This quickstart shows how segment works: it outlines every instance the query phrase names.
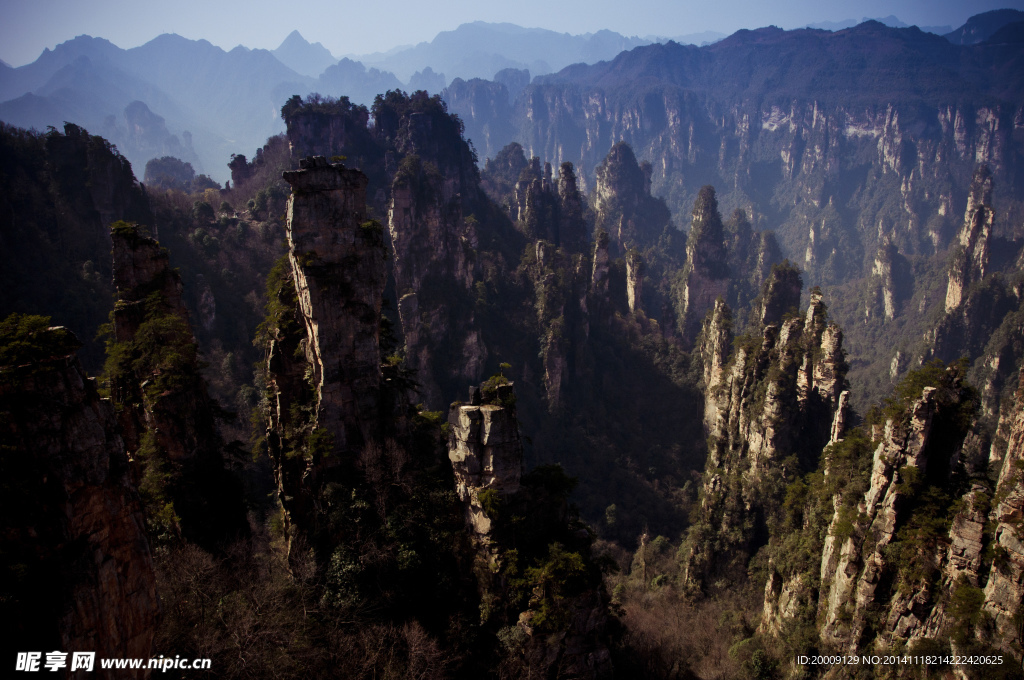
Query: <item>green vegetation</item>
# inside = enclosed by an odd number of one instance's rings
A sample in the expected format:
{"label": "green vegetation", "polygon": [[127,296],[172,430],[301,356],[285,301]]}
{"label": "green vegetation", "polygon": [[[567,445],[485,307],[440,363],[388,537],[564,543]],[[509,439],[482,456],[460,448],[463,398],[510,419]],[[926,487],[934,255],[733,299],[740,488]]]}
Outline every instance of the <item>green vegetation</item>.
{"label": "green vegetation", "polygon": [[49,317],[31,315],[11,314],[0,323],[0,365],[4,379],[21,367],[37,370],[39,364],[46,361],[71,354],[82,345],[71,332],[64,328],[53,328]]}

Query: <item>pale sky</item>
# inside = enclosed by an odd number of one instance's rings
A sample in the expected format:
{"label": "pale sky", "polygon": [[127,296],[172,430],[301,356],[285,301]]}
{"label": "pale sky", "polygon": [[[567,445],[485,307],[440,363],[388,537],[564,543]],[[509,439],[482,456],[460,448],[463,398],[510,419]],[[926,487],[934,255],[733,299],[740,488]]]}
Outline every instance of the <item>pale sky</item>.
{"label": "pale sky", "polygon": [[433,39],[437,33],[471,21],[507,22],[577,34],[606,28],[623,34],[673,36],[712,30],[724,33],[770,25],[791,29],[811,23],[894,15],[907,24],[960,26],[972,14],[1005,7],[1024,9],[1024,0],[864,0],[858,3],[834,0],[527,0],[492,2],[477,0],[452,0],[435,3],[418,0],[389,0],[380,3],[363,0],[300,0],[290,4],[276,0],[0,0],[3,10],[0,25],[0,59],[15,67],[34,61],[44,49],[82,34],[102,37],[125,49],[138,46],[163,33],[176,33],[189,39],[205,39],[227,50],[240,44],[253,48],[275,49],[294,28],[311,42],[321,42],[335,55],[368,53]]}

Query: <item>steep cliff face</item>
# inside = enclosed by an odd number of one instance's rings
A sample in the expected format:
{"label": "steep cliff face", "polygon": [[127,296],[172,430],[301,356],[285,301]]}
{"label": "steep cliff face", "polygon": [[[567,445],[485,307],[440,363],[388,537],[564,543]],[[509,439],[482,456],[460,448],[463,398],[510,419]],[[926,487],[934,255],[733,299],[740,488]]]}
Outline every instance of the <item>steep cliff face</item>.
{"label": "steep cliff face", "polygon": [[[869,415],[867,425],[833,439],[822,455],[821,476],[809,475],[787,491],[789,508],[779,519],[779,527],[768,548],[771,560],[761,631],[791,649],[794,636],[810,634],[823,649],[850,652],[868,650],[933,650],[956,654],[1005,654],[1004,667],[1016,665],[1020,652],[1014,628],[1024,596],[1019,585],[1019,544],[1015,535],[1019,514],[1017,465],[1007,458],[996,462],[974,456],[975,434],[969,432],[977,412],[977,392],[964,381],[964,365],[930,364],[909,374],[886,404],[886,412]],[[1020,410],[1007,405],[1007,456],[1019,456]],[[976,669],[960,668],[957,677],[981,677]],[[993,464],[1000,471],[997,482],[990,481],[985,471]]]}
{"label": "steep cliff face", "polygon": [[[443,177],[436,166],[414,155],[404,161],[392,184],[388,223],[394,254],[394,271],[407,363],[418,372],[424,404],[442,404],[444,391],[453,381],[476,381],[481,377],[487,354],[478,330],[474,329],[472,310],[468,302],[475,279],[475,249],[479,246],[476,219],[467,219],[463,212],[462,193]],[[453,354],[463,357],[454,375],[446,375],[447,369],[439,365],[438,357]]]}
{"label": "steep cliff face", "polygon": [[[1012,392],[1016,370],[1021,356],[1019,349],[1024,330],[1020,308],[1022,301],[1020,279],[1010,268],[1004,273],[992,273],[990,264],[993,220],[995,214],[992,197],[994,182],[988,165],[979,165],[972,181],[963,225],[951,251],[945,299],[945,314],[932,330],[925,333],[927,346],[923,355],[950,361],[966,356],[974,362],[970,378],[981,388],[984,416],[991,421],[999,410],[1000,401]],[[1018,247],[1018,243],[997,239],[997,249],[1011,252]],[[999,252],[998,256],[1005,261],[1007,253]]]}
{"label": "steep cliff face", "polygon": [[[956,233],[955,217],[965,202],[964,190],[977,162],[990,162],[999,181],[1013,182],[1020,146],[1012,134],[1021,108],[1012,102],[1020,83],[1011,75],[1017,49],[973,53],[930,35],[868,22],[846,31],[820,33],[766,29],[744,31],[711,46],[655,45],[639,48],[608,64],[571,67],[560,73],[538,78],[516,98],[513,114],[514,139],[536,156],[574,163],[589,184],[608,147],[626,139],[639,157],[652,160],[654,192],[664,194],[673,213],[682,214],[704,184],[715,184],[729,206],[752,206],[757,214],[771,215],[786,256],[805,265],[811,283],[825,285],[867,275],[882,237],[889,234],[898,250],[908,256],[942,250]],[[473,111],[460,109],[460,114],[473,126]]]}
{"label": "steep cliff face", "polygon": [[995,618],[998,632],[1007,639],[1012,639],[1015,634],[1024,601],[1024,588],[1021,584],[1024,573],[1024,544],[1021,539],[1021,519],[1024,515],[1024,495],[1021,484],[1024,455],[1024,373],[1022,371],[1014,408],[1008,408],[1007,448],[1001,464],[990,520],[995,522],[995,527],[992,531],[991,539],[995,556],[987,582],[984,587],[984,610]]}
{"label": "steep cliff face", "polygon": [[705,401],[704,416],[709,448],[701,500],[702,521],[691,527],[684,564],[684,582],[691,588],[709,587],[719,578],[736,578],[744,572],[746,561],[768,540],[767,519],[779,509],[787,482],[802,469],[813,469],[822,448],[831,439],[832,421],[840,410],[846,370],[841,331],[828,321],[820,293],[812,292],[810,305],[803,317],[782,317],[782,310],[799,298],[799,277],[795,291],[790,271],[778,266],[764,286],[760,316],[768,322],[758,334],[741,337],[727,362],[732,317],[725,303],[718,301],[703,328],[700,345],[704,363]]}
{"label": "steep cliff face", "polygon": [[575,169],[571,163],[563,163],[554,178],[550,162],[541,164],[541,158],[534,157],[528,161],[520,144],[508,144],[493,160],[489,158],[482,174],[482,187],[497,202],[504,205],[510,217],[524,235],[533,240],[544,240],[575,252],[584,249],[589,240],[589,230],[585,218],[584,198],[578,189]]}
{"label": "steep cliff face", "polygon": [[[475,146],[483,158],[494,158],[511,139],[513,135],[511,119],[511,104],[514,97],[510,97],[509,90],[504,83],[473,79],[468,82],[460,78],[456,78],[447,87],[442,94],[450,109],[467,122],[466,137],[473,140]],[[505,70],[515,72],[514,68]]]}
{"label": "steep cliff face", "polygon": [[471,389],[469,404],[452,404],[448,418],[448,450],[454,473],[456,491],[465,508],[467,527],[472,531],[478,550],[488,557],[491,543],[492,521],[497,506],[508,502],[508,497],[518,492],[522,473],[522,445],[514,407],[514,385],[510,383]]}
{"label": "steep cliff face", "polygon": [[379,322],[385,275],[383,227],[365,219],[365,191],[367,179],[361,172],[328,163],[320,156],[303,161],[298,171],[285,172],[284,178],[292,187],[287,214],[286,234],[299,307],[306,330],[306,360],[313,370],[312,380],[316,402],[315,423],[329,432],[338,451],[354,450],[375,436],[380,383]]}
{"label": "steep cliff face", "polygon": [[974,282],[982,280],[986,274],[989,262],[989,241],[991,234],[993,217],[992,204],[992,176],[988,166],[982,165],[976,171],[970,187],[963,227],[958,236],[951,265],[945,303],[945,310],[948,314],[962,303],[966,289]]}
{"label": "steep cliff face", "polygon": [[129,456],[137,462],[134,473],[141,486],[155,530],[179,534],[209,549],[246,531],[247,527],[239,487],[224,468],[222,442],[215,419],[219,409],[209,396],[200,366],[198,350],[181,297],[181,278],[170,267],[167,253],[156,241],[141,234],[139,226],[118,221],[112,227],[114,282],[118,296],[113,315],[106,372]]}
{"label": "steep cliff face", "polygon": [[382,437],[380,417],[382,385],[380,346],[380,319],[386,271],[383,226],[366,218],[366,175],[318,156],[302,160],[300,170],[285,172],[285,180],[293,187],[288,206],[286,230],[289,248],[287,269],[279,267],[273,274],[267,343],[268,443],[287,520],[305,531],[314,526],[318,515],[317,502],[324,485],[339,475],[350,474],[362,450]]}
{"label": "steep cliff face", "polygon": [[638,313],[642,311],[643,281],[646,267],[642,255],[638,252],[634,250],[627,253],[626,260],[626,292],[628,309],[632,313]]}
{"label": "steep cliff face", "polygon": [[154,570],[139,494],[131,480],[129,463],[111,404],[99,396],[95,381],[87,377],[74,353],[80,343],[64,328],[48,327],[45,318],[11,316],[3,323],[0,376],[0,441],[3,445],[2,546],[4,581],[2,607],[10,649],[92,650],[100,657],[149,657],[159,616]]}
{"label": "steep cliff face", "polygon": [[282,110],[282,116],[285,120],[291,156],[296,166],[300,159],[315,156],[320,156],[330,159],[335,155],[344,154],[350,157],[350,163],[360,163],[360,167],[367,166],[375,168],[380,164],[376,160],[375,146],[367,127],[369,112],[365,106],[351,105],[347,98],[332,106],[327,104],[303,107],[301,99],[292,97]]}

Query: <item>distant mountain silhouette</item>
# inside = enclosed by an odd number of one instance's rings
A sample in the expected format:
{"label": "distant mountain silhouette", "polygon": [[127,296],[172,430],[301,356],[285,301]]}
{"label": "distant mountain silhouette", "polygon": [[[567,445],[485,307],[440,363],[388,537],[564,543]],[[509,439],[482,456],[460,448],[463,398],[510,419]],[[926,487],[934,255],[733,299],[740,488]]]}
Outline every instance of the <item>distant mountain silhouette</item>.
{"label": "distant mountain silhouette", "polygon": [[[853,27],[861,23],[872,20],[871,18],[866,17],[860,20],[850,19],[838,21],[825,21],[808,24],[806,28],[820,29],[832,31],[842,30]],[[906,28],[910,26],[893,15],[886,16],[872,19],[893,28]],[[952,26],[947,26],[918,26],[922,31],[939,35],[944,35],[948,33],[952,30]]]}
{"label": "distant mountain silhouette", "polygon": [[971,99],[991,95],[1001,96],[1003,87],[1013,89],[1022,79],[1021,54],[1013,53],[994,61],[981,52],[964,51],[942,37],[912,28],[893,29],[873,20],[838,32],[810,29],[787,31],[773,27],[740,31],[706,48],[672,44],[644,46],[619,55],[612,61],[591,65],[572,65],[558,73],[534,78],[534,85],[572,83],[578,86],[600,87],[613,98],[619,91],[630,96],[640,88],[669,84],[695,92],[705,92],[721,102],[751,98],[785,102],[791,97],[813,97],[824,103],[841,100],[846,105],[874,106],[879,102],[923,101],[931,105],[955,95]]}
{"label": "distant mountain silhouette", "polygon": [[580,35],[574,35],[536,28],[526,28],[508,23],[490,23],[480,21],[461,25],[454,30],[441,32],[431,41],[389,54],[364,55],[361,59],[365,64],[395,73],[400,79],[407,80],[417,71],[429,66],[436,72],[443,72],[448,79],[491,78],[497,71],[507,68],[528,69],[535,74],[551,73],[573,63],[592,63],[613,58],[622,51],[654,41],[650,39],[628,37],[606,30]]}
{"label": "distant mountain silhouette", "polygon": [[339,62],[321,43],[310,43],[304,39],[298,31],[294,30],[287,37],[278,48],[271,51],[278,60],[299,74],[315,78],[321,75],[325,69]]}
{"label": "distant mountain silhouette", "polygon": [[1008,24],[1024,20],[1024,12],[1013,9],[999,9],[971,16],[964,25],[949,33],[945,36],[949,41],[959,45],[971,45],[981,43],[994,35],[1000,29]]}
{"label": "distant mountain silhouette", "polygon": [[[226,51],[204,40],[194,41],[166,33],[139,47],[125,50],[103,39],[83,35],[44,51],[36,62],[17,68],[0,68],[0,121],[28,128],[61,127],[66,120],[109,138],[140,172],[150,158],[172,155],[193,164],[196,170],[223,182],[230,176],[227,166],[232,153],[244,153],[263,145],[267,137],[284,131],[279,110],[290,95],[314,92],[334,96],[346,95],[358,103],[370,104],[378,93],[405,86],[394,76],[352,61],[327,67],[319,79],[303,75],[283,64],[272,51],[239,47]],[[318,50],[296,34],[284,43],[295,47],[301,39],[314,55]],[[144,132],[132,133],[139,120],[149,121]],[[139,117],[139,104],[152,114]],[[134,119],[127,108],[133,104]]]}

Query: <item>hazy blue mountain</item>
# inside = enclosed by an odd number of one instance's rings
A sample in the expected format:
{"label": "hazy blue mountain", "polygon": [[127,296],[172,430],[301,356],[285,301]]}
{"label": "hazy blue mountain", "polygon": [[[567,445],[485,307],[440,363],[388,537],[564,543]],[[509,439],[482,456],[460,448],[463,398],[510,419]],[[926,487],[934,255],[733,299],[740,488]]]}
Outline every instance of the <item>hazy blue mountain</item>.
{"label": "hazy blue mountain", "polygon": [[700,46],[711,44],[728,36],[726,34],[715,31],[702,31],[704,32],[693,33],[670,37],[671,38],[648,36],[646,39],[653,43],[663,43],[671,40],[680,44],[690,44]]}
{"label": "hazy blue mountain", "polygon": [[613,58],[620,52],[653,41],[647,39],[628,37],[606,30],[580,35],[574,35],[536,28],[524,28],[510,23],[489,23],[480,21],[461,25],[454,30],[441,32],[433,40],[390,54],[365,55],[360,59],[368,65],[393,72],[400,79],[407,80],[417,71],[429,65],[435,72],[443,72],[450,79],[491,78],[497,71],[507,68],[528,69],[535,74],[551,73],[573,63],[592,63]]}
{"label": "hazy blue mountain", "polygon": [[[33,63],[17,68],[0,69],[0,120],[23,127],[42,129],[69,121],[109,138],[140,171],[152,154],[178,156],[221,182],[229,176],[226,166],[232,153],[261,146],[267,137],[284,130],[279,114],[282,103],[295,92],[307,93],[316,88],[317,81],[301,75],[284,65],[271,52],[238,47],[228,52],[205,41],[192,41],[176,35],[162,35],[140,47],[124,50],[103,39],[83,35],[47,50]],[[126,109],[137,101],[153,114],[145,134],[132,136]]]}
{"label": "hazy blue mountain", "polygon": [[0,71],[0,101],[6,101],[33,91],[42,86],[59,70],[83,56],[88,57],[91,62],[98,64],[117,64],[123,51],[105,39],[81,35],[58,45],[52,50],[46,47],[36,61],[20,67]]}
{"label": "hazy blue mountain", "polygon": [[[849,19],[838,21],[826,21],[813,23],[806,25],[806,28],[819,29],[834,31],[842,30],[853,27],[861,23],[872,20],[876,21],[890,27],[897,28],[906,28],[910,26],[893,15],[882,18],[862,18],[861,20]],[[952,31],[952,26],[918,26],[922,31],[939,35],[944,35]]]}
{"label": "hazy blue mountain", "polygon": [[320,43],[310,43],[303,38],[299,32],[296,30],[291,32],[278,48],[271,51],[276,58],[291,69],[300,74],[315,78],[321,75],[327,67],[336,64],[339,60],[335,57]]}
{"label": "hazy blue mountain", "polygon": [[947,39],[955,44],[964,45],[971,45],[983,42],[992,36],[1000,29],[1008,24],[1024,20],[1024,12],[1013,9],[999,9],[971,16],[964,25],[945,35]]}
{"label": "hazy blue mountain", "polygon": [[432,94],[440,93],[447,86],[447,81],[444,73],[435,73],[431,67],[427,66],[422,71],[418,71],[409,79],[408,86],[408,90],[412,92],[420,90],[425,90]]}
{"label": "hazy blue mountain", "polygon": [[335,96],[347,96],[355,103],[370,105],[377,94],[396,89],[407,89],[392,73],[373,68],[368,69],[360,62],[345,58],[323,71],[316,83],[316,89],[320,94]]}
{"label": "hazy blue mountain", "polygon": [[[73,122],[113,141],[133,164],[143,166],[151,154],[174,155],[203,168],[203,164],[192,147],[190,129],[197,133],[205,149],[226,151],[226,141],[206,131],[170,97],[156,86],[117,67],[101,56],[95,61],[83,53],[54,72],[35,90],[0,104],[0,120],[22,127],[44,130],[47,126],[62,127],[65,120]],[[143,100],[169,116],[178,136],[167,129],[164,118],[152,113]]]}

